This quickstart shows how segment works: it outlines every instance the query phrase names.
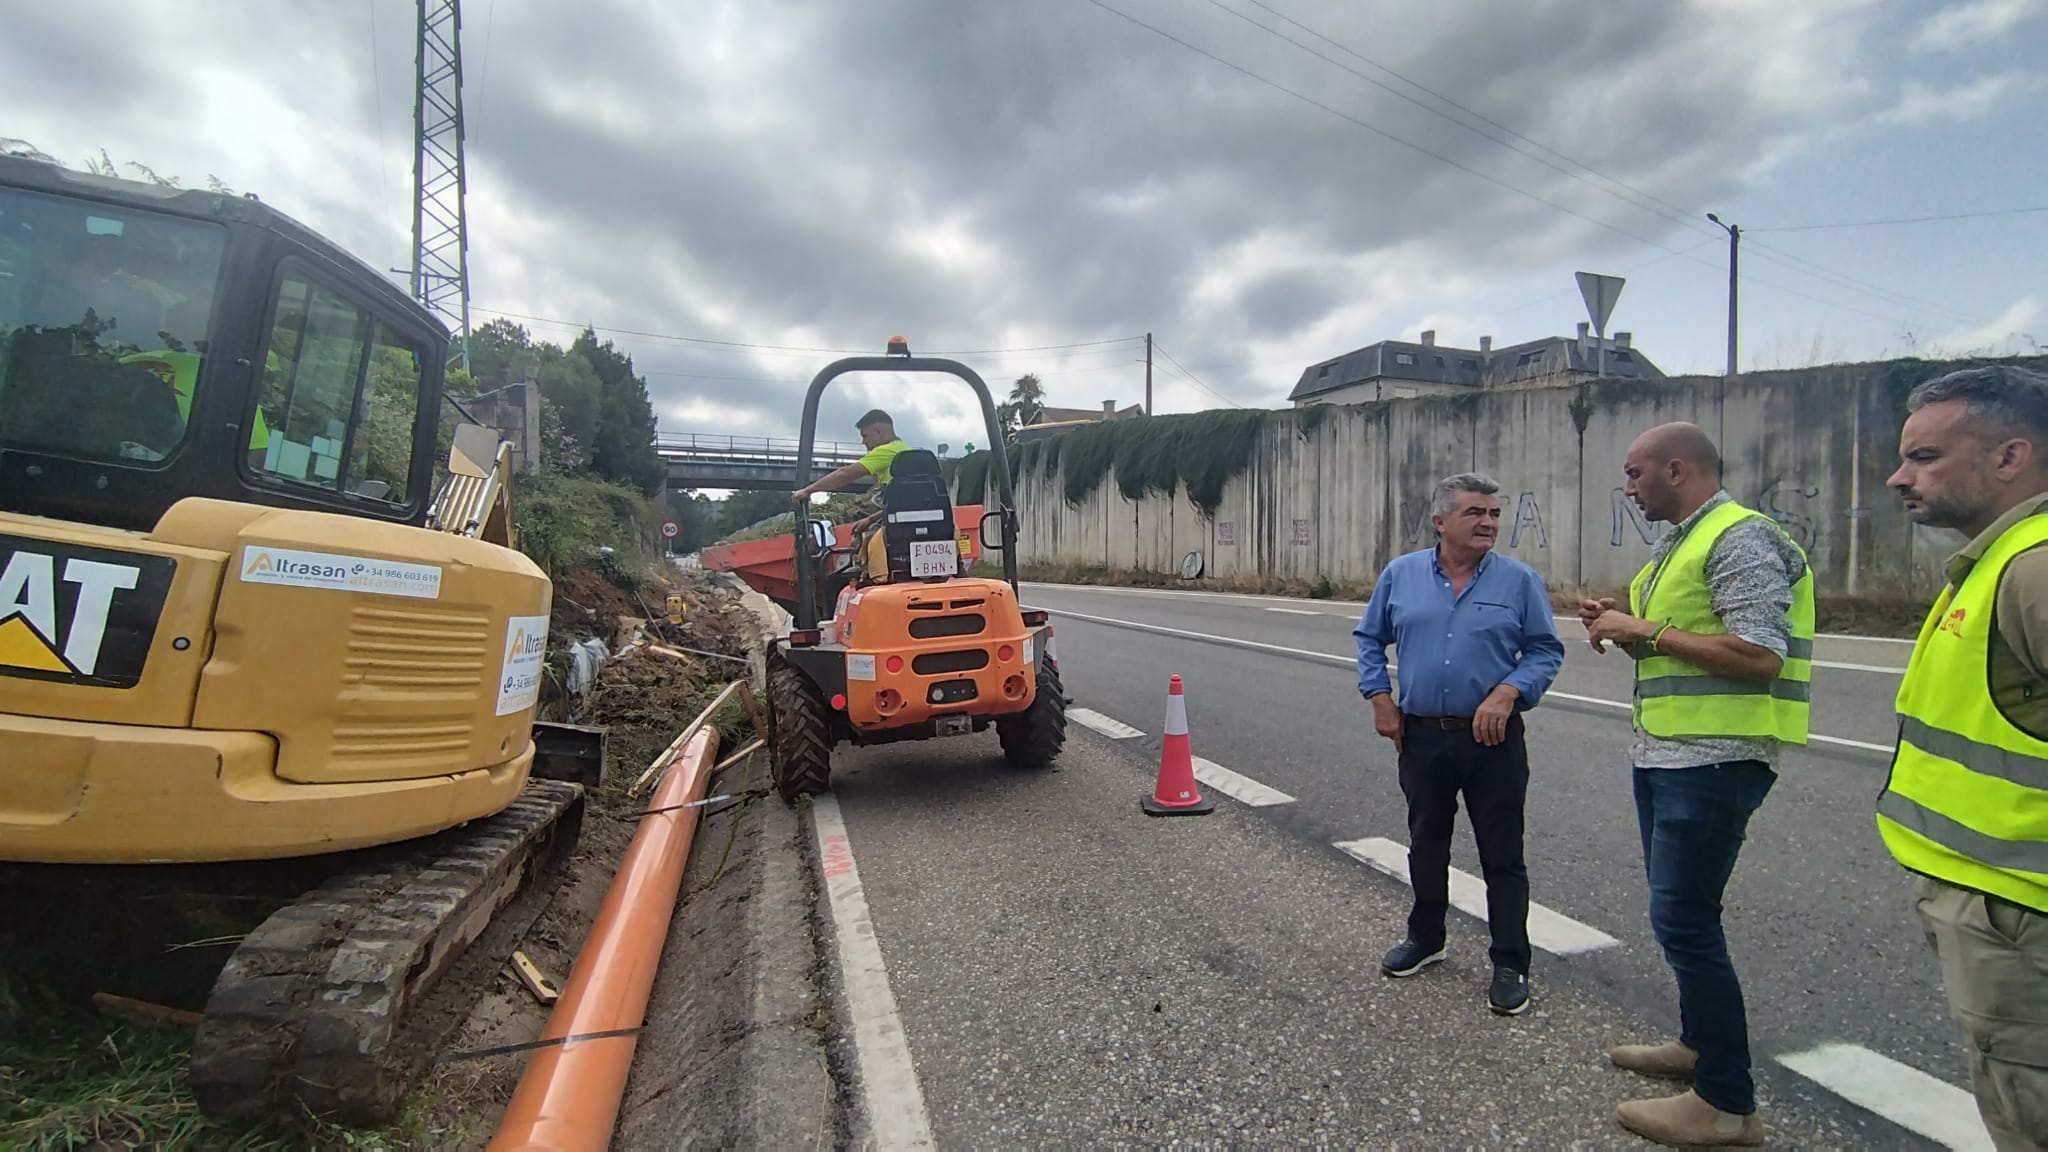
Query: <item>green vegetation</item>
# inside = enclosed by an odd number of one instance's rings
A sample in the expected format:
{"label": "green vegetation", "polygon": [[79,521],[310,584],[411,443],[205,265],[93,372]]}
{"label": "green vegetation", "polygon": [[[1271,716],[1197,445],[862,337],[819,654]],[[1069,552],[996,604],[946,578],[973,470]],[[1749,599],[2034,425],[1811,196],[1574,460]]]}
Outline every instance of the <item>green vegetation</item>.
{"label": "green vegetation", "polygon": [[1906,358],[1892,361],[1889,365],[1889,386],[1896,411],[1902,420],[1906,412],[1906,402],[1912,390],[1927,381],[1957,370],[2000,364],[2015,366],[2048,373],[2048,356],[2026,357],[1975,357],[1946,360],[1924,360],[1917,358]]}
{"label": "green vegetation", "polygon": [[[727,502],[718,526],[726,533],[716,541],[720,545],[789,535],[794,529],[795,523],[787,491],[737,492]],[[862,495],[841,492],[830,494],[822,504],[813,504],[807,512],[811,519],[826,519],[835,524],[845,523],[859,518],[873,509],[861,507]]]}
{"label": "green vegetation", "polygon": [[[514,486],[514,517],[519,547],[554,579],[572,564],[594,563],[617,583],[631,575],[646,576],[651,569],[658,539],[659,515],[654,505],[634,490],[588,475],[566,475],[544,471],[520,477]],[[620,586],[635,587],[636,579]]]}
{"label": "green vegetation", "polygon": [[537,382],[542,396],[543,467],[572,474],[586,471],[612,483],[626,485],[652,497],[661,491],[664,479],[662,463],[652,444],[657,425],[643,379],[634,373],[631,358],[618,351],[609,340],[600,343],[593,329],[585,328],[567,350],[548,342],[535,343],[525,328],[500,318],[472,331],[470,343],[470,370],[477,392],[486,392],[529,377]]}
{"label": "green vegetation", "polygon": [[1172,494],[1178,487],[1205,517],[1214,516],[1227,483],[1247,469],[1257,439],[1275,413],[1255,409],[1226,409],[1190,414],[1100,423],[1068,432],[1060,452],[1064,500],[1075,506],[1093,495],[1113,467],[1118,490],[1125,499],[1136,500],[1151,494]]}

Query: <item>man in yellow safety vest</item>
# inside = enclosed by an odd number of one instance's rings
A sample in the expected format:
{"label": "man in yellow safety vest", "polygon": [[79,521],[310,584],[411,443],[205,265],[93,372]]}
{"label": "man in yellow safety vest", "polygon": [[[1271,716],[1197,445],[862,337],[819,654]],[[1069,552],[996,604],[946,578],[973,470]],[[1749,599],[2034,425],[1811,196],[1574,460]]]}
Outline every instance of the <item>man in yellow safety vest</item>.
{"label": "man in yellow safety vest", "polygon": [[1917,874],[1913,900],[1939,964],[1953,1015],[1965,1036],[1979,1113],[2000,1152],[2048,1149],[2048,546],[2048,376],[2006,365],[1955,371],[1918,387],[1910,396],[1900,442],[1901,466],[1888,480],[1917,524],[1959,529],[1972,538],[1946,565],[1947,584],[1922,627],[1897,698],[1899,733],[1889,780],[1875,807],[1882,840],[1901,865]]}
{"label": "man in yellow safety vest", "polygon": [[1652,428],[1632,444],[1625,459],[1626,491],[1649,519],[1673,523],[1631,584],[1626,612],[1609,599],[1582,602],[1579,612],[1597,651],[1613,641],[1635,659],[1633,783],[1650,893],[1650,923],[1677,983],[1682,1030],[1676,1040],[1659,1045],[1623,1044],[1608,1050],[1612,1063],[1646,1076],[1693,1081],[1693,1089],[1675,1096],[1622,1103],[1616,1117],[1625,1128],[1662,1143],[1684,1146],[1759,1146],[1766,1134],[1756,1108],[1744,1002],[1721,922],[1722,899],[1752,815],[1774,785],[1781,744],[1806,744],[1815,609],[1812,574],[1803,551],[1772,519],[1735,502],[1723,487],[1719,450],[1698,426],[1679,422]]}

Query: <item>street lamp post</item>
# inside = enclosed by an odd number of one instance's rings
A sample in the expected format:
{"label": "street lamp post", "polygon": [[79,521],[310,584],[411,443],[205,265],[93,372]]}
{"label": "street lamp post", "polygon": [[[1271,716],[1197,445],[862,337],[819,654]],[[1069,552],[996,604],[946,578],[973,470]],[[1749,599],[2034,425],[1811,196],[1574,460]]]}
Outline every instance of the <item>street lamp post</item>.
{"label": "street lamp post", "polygon": [[1706,218],[1728,232],[1730,242],[1728,264],[1729,284],[1728,295],[1726,376],[1737,375],[1738,259],[1738,249],[1741,230],[1739,226],[1723,223],[1716,214],[1709,212]]}

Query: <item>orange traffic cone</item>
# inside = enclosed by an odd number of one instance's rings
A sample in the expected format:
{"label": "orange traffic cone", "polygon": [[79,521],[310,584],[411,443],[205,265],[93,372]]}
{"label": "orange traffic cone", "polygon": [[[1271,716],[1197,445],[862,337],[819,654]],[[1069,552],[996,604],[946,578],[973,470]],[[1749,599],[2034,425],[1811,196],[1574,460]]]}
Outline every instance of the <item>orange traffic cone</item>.
{"label": "orange traffic cone", "polygon": [[1173,675],[1170,681],[1160,767],[1155,794],[1141,799],[1141,807],[1148,815],[1199,815],[1212,813],[1215,805],[1200,794],[1194,774],[1181,676]]}

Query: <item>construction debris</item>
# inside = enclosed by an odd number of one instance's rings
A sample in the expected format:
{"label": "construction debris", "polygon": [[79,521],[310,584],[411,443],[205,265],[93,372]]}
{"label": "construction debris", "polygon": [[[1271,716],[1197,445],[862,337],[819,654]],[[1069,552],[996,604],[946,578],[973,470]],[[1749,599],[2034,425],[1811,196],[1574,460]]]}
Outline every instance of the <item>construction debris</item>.
{"label": "construction debris", "polygon": [[515,950],[512,955],[512,965],[520,980],[539,1003],[545,1006],[553,1006],[559,998],[559,991],[549,983],[538,967],[533,963],[523,950]]}

